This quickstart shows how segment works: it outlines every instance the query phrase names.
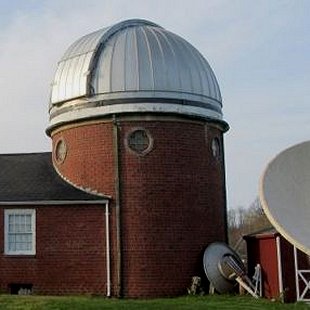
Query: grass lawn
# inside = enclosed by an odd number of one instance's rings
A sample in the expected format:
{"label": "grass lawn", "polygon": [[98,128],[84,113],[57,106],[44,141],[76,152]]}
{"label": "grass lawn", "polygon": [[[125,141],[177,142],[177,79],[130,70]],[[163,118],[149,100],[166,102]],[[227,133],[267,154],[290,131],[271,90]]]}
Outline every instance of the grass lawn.
{"label": "grass lawn", "polygon": [[196,309],[216,310],[214,309],[235,310],[233,309],[247,310],[268,309],[272,310],[283,309],[310,310],[310,306],[302,303],[292,304],[283,304],[262,299],[256,300],[247,296],[206,296],[202,297],[188,296],[176,298],[142,300],[126,299],[109,299],[98,297],[83,297],[79,296],[67,297],[33,296],[0,295],[0,309],[18,309],[22,310],[43,309],[71,309],[76,310],[85,309],[124,309],[128,310],[135,309]]}

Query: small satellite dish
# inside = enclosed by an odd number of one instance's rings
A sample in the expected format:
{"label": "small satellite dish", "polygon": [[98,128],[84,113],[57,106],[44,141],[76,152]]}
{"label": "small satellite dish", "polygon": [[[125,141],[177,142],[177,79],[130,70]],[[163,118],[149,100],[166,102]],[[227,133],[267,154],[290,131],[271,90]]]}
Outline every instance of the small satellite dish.
{"label": "small satellite dish", "polygon": [[261,203],[266,215],[275,228],[292,244],[310,256],[310,140],[289,148],[285,150],[278,155],[268,164],[260,182],[259,196]]}
{"label": "small satellite dish", "polygon": [[203,260],[204,269],[206,274],[209,281],[219,293],[227,293],[233,290],[237,283],[237,282],[249,292],[253,297],[258,298],[258,296],[252,283],[246,274],[246,270],[244,265],[237,253],[224,243],[216,242],[209,245],[206,249],[204,253]]}

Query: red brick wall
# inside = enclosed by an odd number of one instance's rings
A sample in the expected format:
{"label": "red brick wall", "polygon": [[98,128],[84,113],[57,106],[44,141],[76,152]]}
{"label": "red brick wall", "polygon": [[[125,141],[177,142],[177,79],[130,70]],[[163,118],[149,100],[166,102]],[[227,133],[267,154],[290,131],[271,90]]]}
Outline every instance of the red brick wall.
{"label": "red brick wall", "polygon": [[68,129],[53,136],[53,151],[58,140],[62,137],[64,139],[68,149],[65,161],[61,164],[56,164],[54,155],[53,158],[54,162],[61,174],[68,178],[72,182],[76,185],[90,188],[93,190],[97,190],[104,194],[114,195],[114,169],[112,123],[103,123],[99,124],[84,126]]}
{"label": "red brick wall", "polygon": [[[127,151],[123,143],[121,147],[122,187],[122,210],[124,262],[124,294],[131,296],[166,295],[176,295],[185,294],[193,276],[201,273],[202,263],[202,253],[208,243],[218,240],[224,241],[224,199],[222,179],[222,164],[211,156],[209,143],[205,142],[205,129],[203,125],[171,122],[155,122],[153,123],[136,123],[134,126],[147,128],[154,139],[154,149],[148,155],[141,157]],[[121,128],[121,141],[125,139],[126,133],[134,127],[131,123],[122,123]],[[213,136],[217,131],[210,131],[209,137]]]}
{"label": "red brick wall", "polygon": [[[36,208],[36,256],[8,256],[1,254],[0,259],[0,287],[2,291],[9,292],[9,285],[13,283],[20,284],[33,284],[33,293],[40,294],[77,294],[81,293],[106,294],[106,268],[105,229],[104,206],[44,206]],[[0,248],[2,253],[4,253],[4,207],[0,208],[0,221],[1,225],[0,234]],[[27,209],[32,207],[26,206]]]}
{"label": "red brick wall", "polygon": [[[198,122],[186,122],[180,121],[119,121],[121,200],[121,224],[123,267],[123,295],[133,297],[170,296],[184,294],[194,275],[202,275],[202,254],[206,246],[213,241],[225,241],[226,236],[225,219],[224,161],[213,158],[211,150],[211,140],[215,136],[222,140],[222,132],[214,127],[208,127]],[[63,164],[57,165],[58,170],[75,184],[97,190],[114,197],[114,177],[112,123],[102,123],[68,129],[55,135],[52,140],[57,141],[62,135],[65,139],[68,147],[67,158]],[[144,156],[137,155],[127,149],[125,141],[127,133],[136,127],[146,128],[154,139],[153,151]],[[116,255],[114,250],[111,263],[115,263]],[[115,250],[115,238],[113,234],[113,246]],[[113,283],[115,286],[115,269],[114,271]],[[116,230],[112,223],[112,233]]]}

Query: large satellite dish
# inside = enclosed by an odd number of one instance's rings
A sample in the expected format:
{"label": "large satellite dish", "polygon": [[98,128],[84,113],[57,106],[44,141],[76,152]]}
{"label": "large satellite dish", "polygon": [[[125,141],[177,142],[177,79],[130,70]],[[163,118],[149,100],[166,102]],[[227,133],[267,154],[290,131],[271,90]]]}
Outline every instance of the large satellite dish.
{"label": "large satellite dish", "polygon": [[310,140],[289,148],[285,150],[275,157],[268,165],[261,179],[260,184],[259,196],[263,208],[268,218],[273,225],[289,242],[308,255],[310,255]]}

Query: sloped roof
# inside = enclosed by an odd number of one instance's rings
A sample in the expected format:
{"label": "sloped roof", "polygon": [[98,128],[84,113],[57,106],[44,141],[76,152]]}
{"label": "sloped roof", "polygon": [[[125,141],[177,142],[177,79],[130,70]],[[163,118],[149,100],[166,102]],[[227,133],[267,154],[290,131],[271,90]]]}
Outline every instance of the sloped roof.
{"label": "sloped roof", "polygon": [[106,200],[106,198],[86,193],[74,187],[63,180],[55,171],[52,164],[52,153],[30,153],[28,154],[10,154],[0,155],[0,203],[4,204],[8,203],[39,202],[43,204],[62,202],[60,203],[79,202],[93,202]]}
{"label": "sloped roof", "polygon": [[253,232],[249,234],[243,236],[244,239],[254,238],[258,239],[259,238],[263,238],[272,236],[279,235],[278,231],[273,227],[271,225],[270,227],[264,228]]}

